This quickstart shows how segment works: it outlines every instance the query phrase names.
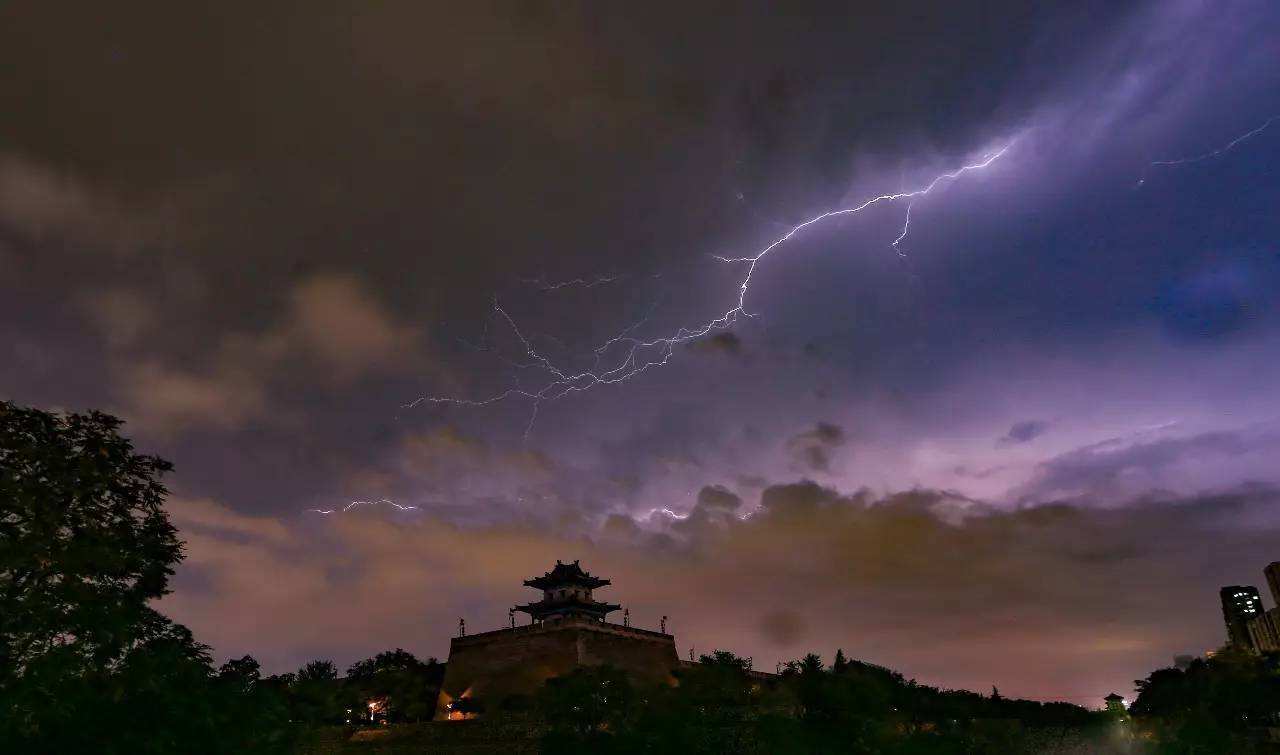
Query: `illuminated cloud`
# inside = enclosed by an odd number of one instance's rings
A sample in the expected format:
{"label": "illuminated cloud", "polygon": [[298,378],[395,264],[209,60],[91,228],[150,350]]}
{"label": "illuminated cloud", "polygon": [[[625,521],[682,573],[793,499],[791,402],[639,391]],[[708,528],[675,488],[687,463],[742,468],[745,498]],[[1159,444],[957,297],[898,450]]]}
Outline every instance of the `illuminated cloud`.
{"label": "illuminated cloud", "polygon": [[1184,490],[1195,487],[1197,480],[1230,480],[1245,481],[1266,479],[1269,461],[1280,448],[1280,437],[1273,422],[1229,432],[1222,431],[1161,438],[1111,438],[1063,453],[1042,462],[1029,482],[1018,491],[1021,496],[1035,500],[1070,499],[1113,501],[1155,490]]}
{"label": "illuminated cloud", "polygon": [[[274,518],[242,516],[208,502],[181,502],[173,507],[190,551],[174,592],[161,606],[192,625],[224,656],[253,652],[280,671],[320,653],[345,662],[380,648],[402,646],[421,654],[442,656],[459,614],[478,629],[503,625],[506,607],[524,596],[520,581],[556,558],[577,558],[614,580],[612,598],[630,607],[633,620],[645,626],[668,614],[681,648],[727,648],[755,657],[760,668],[814,650],[828,657],[840,646],[853,657],[891,665],[931,683],[982,689],[994,682],[1011,693],[1079,699],[1122,685],[1178,652],[1197,651],[1221,630],[1213,604],[1216,586],[1255,572],[1280,529],[1253,524],[1280,506],[1280,495],[1272,488],[1243,489],[1199,497],[1141,502],[1104,510],[1064,505],[1031,506],[1015,511],[985,510],[956,521],[939,514],[948,494],[920,490],[876,499],[804,483],[768,489],[762,510],[750,518],[706,517],[697,528],[674,520],[675,539],[635,527],[616,515],[596,527],[489,526],[460,528],[436,519],[394,520],[380,516],[327,518],[284,530]],[[736,496],[710,488],[699,497],[702,510],[734,511]],[[1198,547],[1207,529],[1215,531],[1216,548]]]}
{"label": "illuminated cloud", "polygon": [[122,366],[118,379],[126,409],[124,414],[136,426],[163,435],[194,426],[224,430],[235,429],[251,419],[263,414],[267,405],[267,396],[256,372],[231,368],[214,374],[206,375],[170,368],[154,362]]}
{"label": "illuminated cloud", "polygon": [[129,200],[72,172],[58,169],[40,160],[11,152],[0,152],[0,223],[21,233],[28,242],[58,244],[74,252],[104,250],[113,254],[136,255],[148,245],[171,242],[175,225],[177,208],[163,198],[152,198],[147,201]]}
{"label": "illuminated cloud", "polygon": [[166,434],[201,426],[225,430],[237,428],[252,420],[270,420],[276,413],[267,409],[282,386],[304,373],[313,376],[308,382],[318,382],[332,388],[346,388],[362,377],[403,369],[407,365],[425,365],[423,336],[420,327],[398,323],[356,279],[340,276],[316,276],[301,281],[290,294],[286,311],[276,324],[258,333],[230,333],[195,367],[137,359],[141,329],[154,326],[155,313],[131,293],[117,291],[90,298],[89,310],[115,352],[117,379],[127,417],[147,428]]}

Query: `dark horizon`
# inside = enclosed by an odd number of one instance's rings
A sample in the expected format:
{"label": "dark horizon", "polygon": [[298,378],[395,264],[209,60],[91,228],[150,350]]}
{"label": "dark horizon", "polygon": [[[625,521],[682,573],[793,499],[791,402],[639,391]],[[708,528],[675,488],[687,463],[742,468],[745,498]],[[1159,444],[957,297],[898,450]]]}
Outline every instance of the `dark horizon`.
{"label": "dark horizon", "polygon": [[141,0],[105,7],[14,1],[0,11],[0,98],[21,104],[0,125],[0,398],[49,410],[102,410],[121,417],[138,451],[173,461],[168,507],[187,553],[158,609],[211,645],[218,660],[252,654],[273,674],[325,657],[342,667],[391,647],[445,659],[460,616],[476,632],[507,626],[507,608],[531,599],[521,581],[558,559],[581,562],[614,581],[601,598],[628,608],[633,626],[654,629],[665,614],[680,653],[730,649],[765,670],[808,653],[845,654],[939,686],[1097,707],[1110,691],[1132,698],[1134,679],[1225,643],[1219,588],[1265,584],[1262,568],[1280,558],[1280,338],[1280,65],[1280,9],[1261,2],[994,3],[979,13],[949,4],[812,3],[802,10],[658,3],[629,9],[558,3],[509,10],[420,4],[230,3],[202,9]]}

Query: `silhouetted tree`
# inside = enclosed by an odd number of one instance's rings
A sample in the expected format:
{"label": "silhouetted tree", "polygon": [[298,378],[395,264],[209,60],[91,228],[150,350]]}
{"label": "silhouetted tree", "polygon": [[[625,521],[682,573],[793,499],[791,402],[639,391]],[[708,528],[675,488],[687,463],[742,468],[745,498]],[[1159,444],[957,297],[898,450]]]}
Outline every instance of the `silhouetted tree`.
{"label": "silhouetted tree", "polygon": [[357,696],[364,700],[379,698],[386,701],[389,717],[393,720],[429,720],[434,714],[436,701],[444,674],[444,665],[433,657],[423,662],[407,651],[398,648],[393,651],[385,651],[371,658],[356,662],[347,670],[347,683]]}
{"label": "silhouetted tree", "polygon": [[752,660],[719,650],[700,657],[700,663],[676,670],[677,686],[646,691],[645,697],[652,702],[643,713],[638,727],[651,752],[693,751],[698,752],[741,752],[745,746],[743,740],[752,734],[746,724],[760,702],[757,687],[748,675]]}
{"label": "silhouetted tree", "polygon": [[725,668],[734,670],[744,673],[751,670],[753,663],[753,658],[738,656],[729,651],[715,650],[710,654],[704,654],[699,657],[699,662],[702,667],[713,668]]}
{"label": "silhouetted tree", "polygon": [[166,593],[168,577],[181,556],[181,544],[161,505],[167,492],[159,479],[172,465],[156,457],[134,454],[131,443],[117,433],[121,421],[101,413],[59,415],[0,401],[0,571],[0,684],[11,685],[54,654],[63,671],[79,674],[116,662],[136,636],[149,609],[148,602]]}
{"label": "silhouetted tree", "polygon": [[260,670],[260,664],[251,656],[246,655],[239,659],[230,659],[221,666],[218,671],[218,678],[245,691],[251,691],[261,679]]}
{"label": "silhouetted tree", "polygon": [[838,648],[836,652],[832,667],[832,672],[839,674],[843,673],[848,667],[848,663],[842,649]]}
{"label": "silhouetted tree", "polygon": [[358,716],[365,712],[355,710],[360,703],[351,695],[346,694],[343,686],[338,680],[338,673],[335,664],[328,660],[317,660],[306,663],[294,676],[294,681],[290,689],[290,701],[294,719],[314,725],[325,723],[343,723],[348,717],[348,709]]}
{"label": "silhouetted tree", "polygon": [[335,664],[329,660],[317,660],[306,663],[296,674],[296,681],[301,682],[329,681],[338,679],[338,673]]}
{"label": "silhouetted tree", "polygon": [[814,653],[808,653],[799,661],[798,666],[800,673],[805,674],[813,674],[822,672],[824,667],[820,656]]}
{"label": "silhouetted tree", "polygon": [[151,609],[148,602],[166,593],[173,567],[181,558],[181,544],[162,507],[166,491],[159,478],[172,467],[159,458],[135,454],[130,442],[118,434],[120,420],[101,413],[60,415],[0,402],[0,751],[31,753],[200,753],[272,751],[288,747],[289,733],[277,698],[256,697],[257,665],[250,657],[227,663],[224,676],[214,673],[207,647],[195,641],[190,632]]}
{"label": "silhouetted tree", "polygon": [[547,720],[556,728],[577,738],[587,738],[606,732],[617,734],[626,731],[635,701],[633,687],[626,674],[611,666],[578,668],[568,675],[548,680],[540,702]]}
{"label": "silhouetted tree", "polygon": [[1156,669],[1145,679],[1134,682],[1139,693],[1128,713],[1136,719],[1146,719],[1145,724],[1156,727],[1165,743],[1173,749],[1190,752],[1249,752],[1248,734],[1249,728],[1280,725],[1280,671],[1276,669],[1277,659],[1229,647],[1221,650],[1209,659],[1196,659],[1185,671],[1175,668]]}
{"label": "silhouetted tree", "polygon": [[[400,648],[394,650],[378,653],[375,657],[356,662],[347,669],[347,678],[360,679],[370,678],[376,674],[381,673],[409,671],[416,671],[426,665],[412,654]],[[433,663],[438,662],[432,659]]]}
{"label": "silhouetted tree", "polygon": [[538,700],[552,730],[544,743],[546,751],[564,752],[815,753],[960,753],[993,752],[1026,754],[1044,752],[1047,745],[1061,744],[1068,728],[1080,735],[1072,744],[1087,747],[1087,729],[1099,716],[1073,705],[990,698],[973,692],[940,690],[904,680],[901,675],[881,667],[846,659],[843,673],[825,670],[816,654],[789,663],[783,676],[763,679],[749,673],[750,660],[717,651],[677,670],[677,685],[634,689],[621,710],[622,698],[606,700],[597,670],[585,670],[549,683]]}

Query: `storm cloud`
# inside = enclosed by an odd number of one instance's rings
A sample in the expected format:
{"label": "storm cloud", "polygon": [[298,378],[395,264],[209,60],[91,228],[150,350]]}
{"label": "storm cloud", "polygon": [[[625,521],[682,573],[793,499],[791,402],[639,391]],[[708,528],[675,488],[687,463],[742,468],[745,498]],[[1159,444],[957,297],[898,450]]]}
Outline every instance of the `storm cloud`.
{"label": "storm cloud", "polygon": [[[669,614],[680,644],[753,654],[759,668],[813,649],[885,663],[932,683],[1089,702],[1181,654],[1217,645],[1216,587],[1253,580],[1275,538],[1280,362],[1278,125],[1211,159],[1194,161],[1280,112],[1275,7],[1264,3],[1136,2],[929,4],[810,3],[781,16],[766,6],[721,10],[662,2],[608,9],[592,3],[490,7],[394,2],[353,9],[337,3],[230,2],[211,7],[136,0],[70,10],[62,3],[10,2],[0,28],[0,97],[24,104],[0,124],[0,394],[23,404],[118,413],[138,448],[175,461],[173,512],[191,553],[164,607],[223,655],[256,654],[273,672],[322,655],[344,662],[394,645],[441,656],[460,614],[474,627],[501,626],[524,578],[565,557],[605,574],[641,625]],[[529,399],[552,379],[592,372],[609,378],[543,401]],[[826,212],[933,185],[910,202],[889,199],[791,231]],[[309,513],[382,497],[416,509],[360,508],[338,517]],[[1006,149],[988,168],[934,181]],[[676,333],[679,347],[629,355]],[[731,327],[699,329],[742,305]]]}
{"label": "storm cloud", "polygon": [[[400,645],[425,655],[442,655],[458,614],[479,629],[503,624],[506,606],[524,598],[520,581],[556,558],[577,558],[614,581],[609,597],[629,607],[634,621],[645,627],[666,614],[682,648],[726,648],[754,657],[762,668],[813,650],[829,656],[839,646],[852,656],[893,666],[929,682],[981,688],[995,680],[1017,695],[1065,697],[1087,703],[1177,653],[1195,651],[1221,628],[1213,607],[1217,584],[1249,578],[1268,559],[1278,531],[1273,522],[1280,495],[1274,488],[1249,488],[1172,500],[1136,501],[1109,510],[1066,504],[1030,505],[1014,511],[973,509],[958,519],[943,512],[955,501],[944,492],[920,490],[879,497],[800,483],[769,488],[753,516],[709,518],[693,529],[674,522],[670,535],[647,526],[465,527],[405,514],[382,518],[344,517],[287,526],[272,518],[239,515],[208,501],[180,501],[173,507],[190,546],[177,591],[162,604],[179,619],[208,628],[209,638],[224,653],[259,652],[272,667],[287,667],[319,654],[346,661],[383,646]],[[704,491],[703,506],[732,512],[737,506],[734,496]],[[243,618],[234,622],[213,620],[223,614]]]}
{"label": "storm cloud", "polygon": [[792,455],[798,465],[810,471],[819,472],[830,472],[832,452],[844,444],[846,439],[843,428],[832,423],[820,422],[811,429],[792,437],[787,443],[788,450]]}

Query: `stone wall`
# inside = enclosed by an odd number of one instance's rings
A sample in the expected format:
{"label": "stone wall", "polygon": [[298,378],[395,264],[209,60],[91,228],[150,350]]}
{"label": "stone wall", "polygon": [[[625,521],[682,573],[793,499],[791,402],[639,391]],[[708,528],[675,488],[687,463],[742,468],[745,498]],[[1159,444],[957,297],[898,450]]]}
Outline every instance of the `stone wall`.
{"label": "stone wall", "polygon": [[582,666],[611,665],[623,670],[639,683],[671,683],[671,673],[679,664],[673,636],[651,631],[579,619],[566,619],[560,622],[518,627],[452,639],[445,677],[437,706],[437,719],[447,718],[450,703],[463,698],[478,701],[492,711],[513,697],[534,695],[548,678],[567,674]]}

